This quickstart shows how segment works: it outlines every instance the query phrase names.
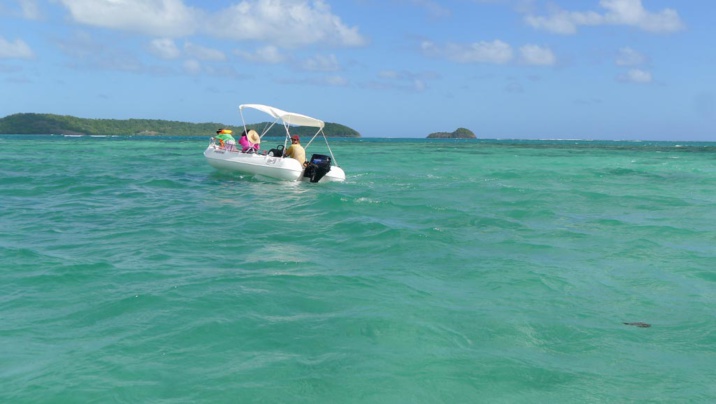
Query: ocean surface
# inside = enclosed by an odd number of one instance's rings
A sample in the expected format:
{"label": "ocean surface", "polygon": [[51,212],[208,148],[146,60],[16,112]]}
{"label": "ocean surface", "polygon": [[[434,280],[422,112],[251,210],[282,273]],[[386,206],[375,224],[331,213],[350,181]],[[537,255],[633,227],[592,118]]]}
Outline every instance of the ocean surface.
{"label": "ocean surface", "polygon": [[288,183],[221,173],[208,166],[202,155],[210,137],[142,137],[116,138],[0,135],[0,403],[619,403],[624,402],[707,403],[716,401],[716,143],[393,139],[336,139],[330,144],[348,179],[343,183]]}

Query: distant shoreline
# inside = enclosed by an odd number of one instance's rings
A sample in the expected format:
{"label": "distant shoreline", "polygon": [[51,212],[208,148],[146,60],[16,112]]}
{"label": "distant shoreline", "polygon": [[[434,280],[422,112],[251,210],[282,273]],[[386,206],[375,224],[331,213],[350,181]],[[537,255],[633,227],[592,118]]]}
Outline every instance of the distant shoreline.
{"label": "distant shoreline", "polygon": [[[339,141],[374,142],[378,143],[387,141],[404,142],[412,142],[416,141],[433,143],[456,144],[462,143],[467,144],[474,143],[517,146],[542,146],[553,145],[561,147],[578,146],[598,146],[602,145],[614,147],[635,146],[664,146],[677,148],[696,147],[716,147],[716,141],[692,140],[632,140],[578,139],[574,138],[566,139],[553,138],[537,139],[505,138],[483,138],[475,139],[453,138],[443,138],[370,136],[357,138],[353,137],[339,137],[331,138],[332,142]],[[141,135],[137,134],[127,135],[76,135],[56,133],[0,133],[0,137],[25,136],[31,137],[84,138],[106,139],[129,138],[170,138],[179,137],[205,139],[212,137],[214,133],[205,134],[175,135],[168,134],[150,135]],[[281,140],[284,136],[265,136],[264,139]]]}
{"label": "distant shoreline", "polygon": [[[203,133],[211,136],[220,128],[230,129],[236,133],[240,133],[244,130],[244,126],[228,125],[217,123],[194,123],[174,121],[145,119],[128,119],[124,120],[110,119],[90,119],[64,115],[27,113],[20,113],[7,116],[0,119],[0,134],[47,134],[103,136],[188,136],[193,135],[198,136]],[[344,125],[326,122],[323,131],[327,137],[342,137],[361,138],[360,133]],[[305,127],[293,127],[291,132],[300,136],[314,136],[315,128]],[[281,125],[275,125],[268,131],[267,136],[283,136],[284,130]],[[263,127],[270,127],[271,123],[264,122],[249,124],[247,128],[258,130]]]}

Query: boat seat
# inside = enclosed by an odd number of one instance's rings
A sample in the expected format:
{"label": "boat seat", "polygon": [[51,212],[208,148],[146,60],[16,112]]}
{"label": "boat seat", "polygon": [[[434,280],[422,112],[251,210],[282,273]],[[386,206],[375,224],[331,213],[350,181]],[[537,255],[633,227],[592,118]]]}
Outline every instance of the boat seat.
{"label": "boat seat", "polygon": [[269,156],[278,157],[282,157],[284,152],[284,147],[283,145],[279,145],[275,148],[273,148],[269,150],[268,154]]}

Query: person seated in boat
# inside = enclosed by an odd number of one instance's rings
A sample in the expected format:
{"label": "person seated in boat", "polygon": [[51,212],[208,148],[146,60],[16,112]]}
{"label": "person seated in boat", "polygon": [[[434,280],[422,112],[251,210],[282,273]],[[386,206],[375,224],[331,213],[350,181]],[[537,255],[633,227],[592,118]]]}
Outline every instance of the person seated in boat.
{"label": "person seated in boat", "polygon": [[286,150],[283,157],[290,157],[295,159],[299,161],[304,166],[306,158],[305,156],[305,152],[304,148],[300,145],[300,139],[298,135],[291,135],[291,145]]}
{"label": "person seated in boat", "polygon": [[260,137],[256,131],[252,129],[247,132],[245,130],[242,134],[239,143],[242,147],[242,152],[246,153],[247,152],[258,152],[260,148]]}
{"label": "person seated in boat", "polygon": [[221,148],[234,149],[236,142],[232,135],[232,131],[228,129],[223,128],[218,130],[217,130],[215,138],[219,140],[219,144]]}

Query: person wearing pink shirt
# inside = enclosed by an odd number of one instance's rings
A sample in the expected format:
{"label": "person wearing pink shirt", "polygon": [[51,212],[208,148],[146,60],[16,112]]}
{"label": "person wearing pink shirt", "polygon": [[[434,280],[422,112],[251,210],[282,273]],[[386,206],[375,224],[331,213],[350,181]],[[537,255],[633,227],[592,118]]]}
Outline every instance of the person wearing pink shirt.
{"label": "person wearing pink shirt", "polygon": [[242,152],[246,153],[247,152],[257,152],[260,148],[260,137],[256,131],[252,129],[247,132],[245,130],[242,134],[239,143],[242,147]]}

